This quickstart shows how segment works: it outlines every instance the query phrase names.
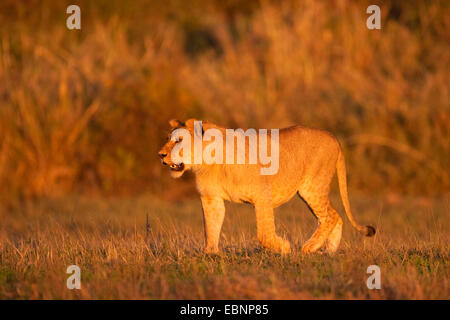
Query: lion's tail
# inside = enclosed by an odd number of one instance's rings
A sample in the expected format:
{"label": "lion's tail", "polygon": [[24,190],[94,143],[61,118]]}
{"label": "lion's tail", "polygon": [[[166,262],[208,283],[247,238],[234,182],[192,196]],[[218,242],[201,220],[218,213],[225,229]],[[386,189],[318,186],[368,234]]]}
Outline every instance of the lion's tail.
{"label": "lion's tail", "polygon": [[336,165],[339,188],[341,197],[346,214],[352,226],[356,228],[359,232],[366,236],[370,237],[374,235],[376,231],[374,227],[370,226],[362,226],[357,223],[351,211],[350,206],[348,195],[347,186],[346,170],[345,161],[342,151],[339,151],[338,159]]}

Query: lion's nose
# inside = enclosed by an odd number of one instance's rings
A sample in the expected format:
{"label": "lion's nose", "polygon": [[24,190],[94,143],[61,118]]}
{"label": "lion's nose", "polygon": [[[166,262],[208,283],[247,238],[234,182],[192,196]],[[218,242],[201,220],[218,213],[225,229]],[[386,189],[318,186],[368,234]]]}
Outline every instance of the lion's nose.
{"label": "lion's nose", "polygon": [[167,153],[161,152],[158,153],[161,159],[165,158],[167,155]]}

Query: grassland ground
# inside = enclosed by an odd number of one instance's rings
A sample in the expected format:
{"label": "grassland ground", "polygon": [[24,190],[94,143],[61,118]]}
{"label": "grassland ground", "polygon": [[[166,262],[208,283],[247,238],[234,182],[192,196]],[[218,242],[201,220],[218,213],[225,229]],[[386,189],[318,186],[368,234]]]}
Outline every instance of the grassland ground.
{"label": "grassland ground", "polygon": [[[198,199],[168,203],[149,195],[126,199],[95,199],[68,197],[25,205],[20,209],[0,211],[0,299],[114,299],[307,299],[311,298],[338,299],[450,299],[449,222],[449,198],[432,199],[400,198],[370,198],[361,196],[352,198],[353,211],[361,223],[373,223],[378,231],[374,238],[362,238],[345,219],[343,239],[338,254],[331,256],[318,254],[304,256],[300,251],[302,245],[314,231],[316,221],[301,200],[296,199],[277,209],[276,221],[278,233],[292,241],[293,253],[286,257],[261,250],[256,239],[255,217],[251,205],[228,205],[221,240],[221,253],[215,257],[202,254],[203,240],[203,224],[200,203]],[[66,268],[74,263],[81,268],[81,290],[69,290],[66,286]],[[381,268],[381,290],[369,290],[366,285],[366,268],[374,264]],[[332,199],[339,211],[343,212],[338,200]]]}

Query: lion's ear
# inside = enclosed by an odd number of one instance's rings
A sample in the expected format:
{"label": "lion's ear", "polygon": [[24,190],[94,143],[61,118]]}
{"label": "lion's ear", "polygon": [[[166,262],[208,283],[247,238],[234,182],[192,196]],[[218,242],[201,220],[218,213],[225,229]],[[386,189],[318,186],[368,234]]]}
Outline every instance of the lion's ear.
{"label": "lion's ear", "polygon": [[184,123],[179,120],[173,119],[169,121],[170,126],[173,128],[177,128],[184,127],[185,125]]}
{"label": "lion's ear", "polygon": [[203,136],[204,132],[202,122],[201,120],[198,120],[194,118],[193,118],[186,120],[186,124],[185,122],[186,128],[187,128],[194,131],[194,133],[198,136]]}

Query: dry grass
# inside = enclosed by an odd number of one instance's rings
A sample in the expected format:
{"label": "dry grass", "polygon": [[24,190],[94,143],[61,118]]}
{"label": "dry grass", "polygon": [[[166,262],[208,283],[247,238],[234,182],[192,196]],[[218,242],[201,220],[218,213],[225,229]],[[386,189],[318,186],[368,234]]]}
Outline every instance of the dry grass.
{"label": "dry grass", "polygon": [[[9,213],[1,212],[0,251],[0,298],[48,299],[52,298],[75,299],[109,299],[113,298],[128,299],[303,299],[307,298],[346,299],[450,299],[449,230],[449,199],[382,199],[354,198],[352,204],[360,221],[374,223],[378,230],[376,237],[364,239],[345,222],[343,241],[337,256],[318,255],[305,256],[300,253],[301,246],[314,230],[314,220],[304,204],[297,198],[278,210],[277,221],[278,232],[285,235],[292,241],[294,250],[292,256],[284,257],[261,250],[256,240],[254,215],[250,206],[240,205],[228,205],[221,243],[221,254],[217,256],[206,256],[201,253],[203,241],[202,219],[199,201],[168,203],[148,197],[124,200],[102,201],[77,198],[66,198],[50,202],[43,202]],[[82,289],[71,291],[66,288],[66,267],[75,263],[82,269]],[[368,290],[366,286],[366,268],[373,264],[381,266],[382,290]],[[147,235],[145,224],[147,212],[149,216],[150,230]]]}
{"label": "dry grass", "polygon": [[363,191],[405,194],[447,195],[450,191],[449,165],[450,107],[450,58],[448,14],[450,9],[447,1],[384,2],[382,31],[370,31],[365,26],[365,3],[350,1],[329,2],[305,1],[284,1],[279,4],[263,1],[247,5],[243,2],[199,1],[195,7],[177,0],[161,6],[156,2],[135,1],[125,7],[121,1],[80,1],[83,14],[81,31],[68,31],[65,26],[65,6],[63,2],[35,1],[25,6],[16,1],[4,0],[0,6],[0,81],[0,201],[9,204],[25,199],[73,193],[132,194],[151,191],[156,193],[173,185],[162,170],[156,154],[164,139],[170,118],[198,117],[234,127],[281,127],[293,124],[302,124],[329,130],[339,137],[344,146],[351,171],[350,184]]}
{"label": "dry grass", "polygon": [[[365,26],[367,1],[315,1],[311,0],[261,1],[195,1],[195,5],[183,0],[163,1],[80,0],[82,31],[68,31],[65,25],[66,1],[29,1],[1,0],[0,5],[0,279],[0,298],[444,298],[449,299],[449,245],[450,143],[450,1],[382,1],[382,31],[369,31]],[[312,217],[298,201],[279,209],[278,229],[292,240],[295,249],[292,256],[282,257],[259,250],[254,235],[254,218],[249,208],[231,206],[224,226],[222,255],[208,258],[201,253],[203,238],[201,212],[191,178],[172,181],[159,163],[157,152],[167,135],[168,119],[191,117],[210,120],[232,127],[278,128],[296,123],[328,130],[337,135],[343,146],[349,172],[349,185],[362,194],[352,200],[358,220],[376,223],[379,231],[374,239],[362,239],[346,226],[341,251],[335,256],[302,256],[298,250],[314,229]],[[65,289],[66,266],[76,263],[82,268],[83,290],[76,292]],[[381,266],[383,291],[368,291],[365,285],[366,269],[371,263]],[[151,231],[146,237],[145,212],[149,212]]]}

